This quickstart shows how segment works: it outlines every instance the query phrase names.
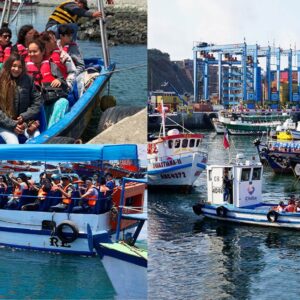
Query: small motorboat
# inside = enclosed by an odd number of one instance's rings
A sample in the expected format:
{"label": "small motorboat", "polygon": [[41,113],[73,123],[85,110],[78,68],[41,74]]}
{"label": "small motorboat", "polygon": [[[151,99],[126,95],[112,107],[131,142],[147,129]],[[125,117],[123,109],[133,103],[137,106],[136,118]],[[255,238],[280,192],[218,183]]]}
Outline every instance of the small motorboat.
{"label": "small motorboat", "polygon": [[[207,201],[193,206],[194,212],[198,215],[203,215],[206,217],[222,221],[253,225],[293,229],[300,229],[300,212],[289,212],[290,208],[285,204],[279,209],[278,203],[263,202],[262,187],[262,181],[263,167],[261,163],[254,160],[244,160],[241,154],[237,156],[236,161],[230,164],[218,165],[212,165],[207,167]],[[224,187],[224,179],[226,172],[230,180],[231,188],[228,193]]]}

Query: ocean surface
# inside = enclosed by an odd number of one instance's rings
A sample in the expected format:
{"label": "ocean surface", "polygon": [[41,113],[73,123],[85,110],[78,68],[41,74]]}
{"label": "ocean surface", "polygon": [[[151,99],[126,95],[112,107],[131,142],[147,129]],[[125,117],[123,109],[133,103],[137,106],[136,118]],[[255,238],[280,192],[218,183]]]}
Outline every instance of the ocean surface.
{"label": "ocean surface", "polygon": [[[98,257],[91,258],[68,255],[59,255],[21,250],[16,250],[5,248],[0,248],[0,299],[113,299],[118,298],[114,290]],[[117,68],[125,71],[117,72],[112,76],[110,88],[111,94],[116,97],[118,105],[127,106],[145,106],[147,97],[146,76],[146,46],[116,46],[111,49],[111,60],[117,63]],[[53,9],[47,7],[25,12],[18,16],[15,24],[11,27],[13,31],[13,36],[17,33],[16,29],[25,24],[33,24],[38,31],[42,31],[50,13]],[[85,57],[102,55],[101,49],[98,42],[80,41],[80,45]],[[141,237],[141,244],[146,246],[147,230],[143,230]],[[144,64],[144,66],[130,70],[124,70],[127,68]],[[141,158],[145,163],[145,158]]]}
{"label": "ocean surface", "polygon": [[[221,223],[198,216],[193,213],[192,206],[202,199],[206,199],[206,174],[202,173],[196,182],[196,186],[190,195],[166,192],[149,193],[148,202],[149,214],[148,235],[149,263],[148,274],[148,299],[277,299],[297,299],[299,295],[300,253],[300,232]],[[300,195],[299,182],[292,176],[275,176],[271,170],[264,168],[263,200],[277,202],[284,198],[288,198],[290,194]],[[228,152],[223,149],[223,136],[215,136],[214,132],[207,131],[203,146],[209,152],[209,164],[228,162]],[[251,137],[232,137],[231,142],[231,156],[238,152],[250,158],[257,155],[256,150],[252,143],[255,138]]]}

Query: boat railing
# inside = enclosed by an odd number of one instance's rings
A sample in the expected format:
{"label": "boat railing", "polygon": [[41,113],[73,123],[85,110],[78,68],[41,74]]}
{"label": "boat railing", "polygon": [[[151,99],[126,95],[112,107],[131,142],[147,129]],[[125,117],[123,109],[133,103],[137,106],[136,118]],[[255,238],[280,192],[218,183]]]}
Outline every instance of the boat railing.
{"label": "boat railing", "polygon": [[163,156],[152,158],[148,158],[148,161],[152,163],[154,162],[167,161],[176,159],[180,159],[187,156],[187,154],[191,154],[191,155],[195,154],[199,154],[203,156],[203,157],[207,162],[208,154],[208,153],[203,151],[197,150],[193,150],[195,151],[183,152],[185,153],[172,154],[172,156],[167,156],[169,155]]}

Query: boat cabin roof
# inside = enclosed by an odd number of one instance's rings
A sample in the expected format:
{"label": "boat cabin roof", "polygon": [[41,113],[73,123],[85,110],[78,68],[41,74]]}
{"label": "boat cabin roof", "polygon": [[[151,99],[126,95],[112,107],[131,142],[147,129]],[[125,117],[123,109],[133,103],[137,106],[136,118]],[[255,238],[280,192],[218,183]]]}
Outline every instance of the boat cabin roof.
{"label": "boat cabin roof", "polygon": [[66,161],[71,162],[75,161],[78,162],[98,160],[115,160],[138,159],[138,152],[137,145],[133,144],[113,145],[78,145],[74,144],[70,145],[66,144],[49,144],[31,145],[27,144],[21,145],[7,145],[9,144],[0,146],[0,160],[10,160],[43,161]]}

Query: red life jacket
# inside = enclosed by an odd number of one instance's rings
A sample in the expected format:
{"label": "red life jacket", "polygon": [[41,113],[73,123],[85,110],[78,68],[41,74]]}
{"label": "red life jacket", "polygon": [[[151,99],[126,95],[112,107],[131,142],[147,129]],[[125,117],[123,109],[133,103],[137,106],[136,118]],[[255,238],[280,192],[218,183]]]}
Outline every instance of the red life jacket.
{"label": "red life jacket", "polygon": [[[25,59],[28,54],[28,51],[26,47],[21,44],[17,44],[16,46],[18,51],[18,54],[22,56]],[[4,50],[4,60],[3,60],[4,62],[8,59],[11,54],[12,50],[12,47],[6,47]]]}
{"label": "red life jacket", "polygon": [[69,53],[70,46],[77,46],[77,43],[73,42],[70,42],[70,44],[64,46],[63,49],[65,52]]}
{"label": "red life jacket", "polygon": [[68,75],[67,70],[67,69],[66,65],[61,63],[60,58],[60,53],[61,53],[59,49],[55,49],[51,54],[49,58],[49,62],[50,61],[56,64],[60,71],[64,79],[66,79]]}
{"label": "red life jacket", "polygon": [[0,48],[0,63],[3,63],[7,60],[11,53],[11,49],[12,47],[10,44],[8,47],[7,45],[4,49],[1,45]]}
{"label": "red life jacket", "polygon": [[51,70],[51,65],[48,59],[41,62],[40,70],[33,62],[29,61],[26,63],[27,71],[28,74],[33,77],[34,81],[36,85],[40,85],[43,83],[50,83],[54,80],[57,79],[52,75]]}

